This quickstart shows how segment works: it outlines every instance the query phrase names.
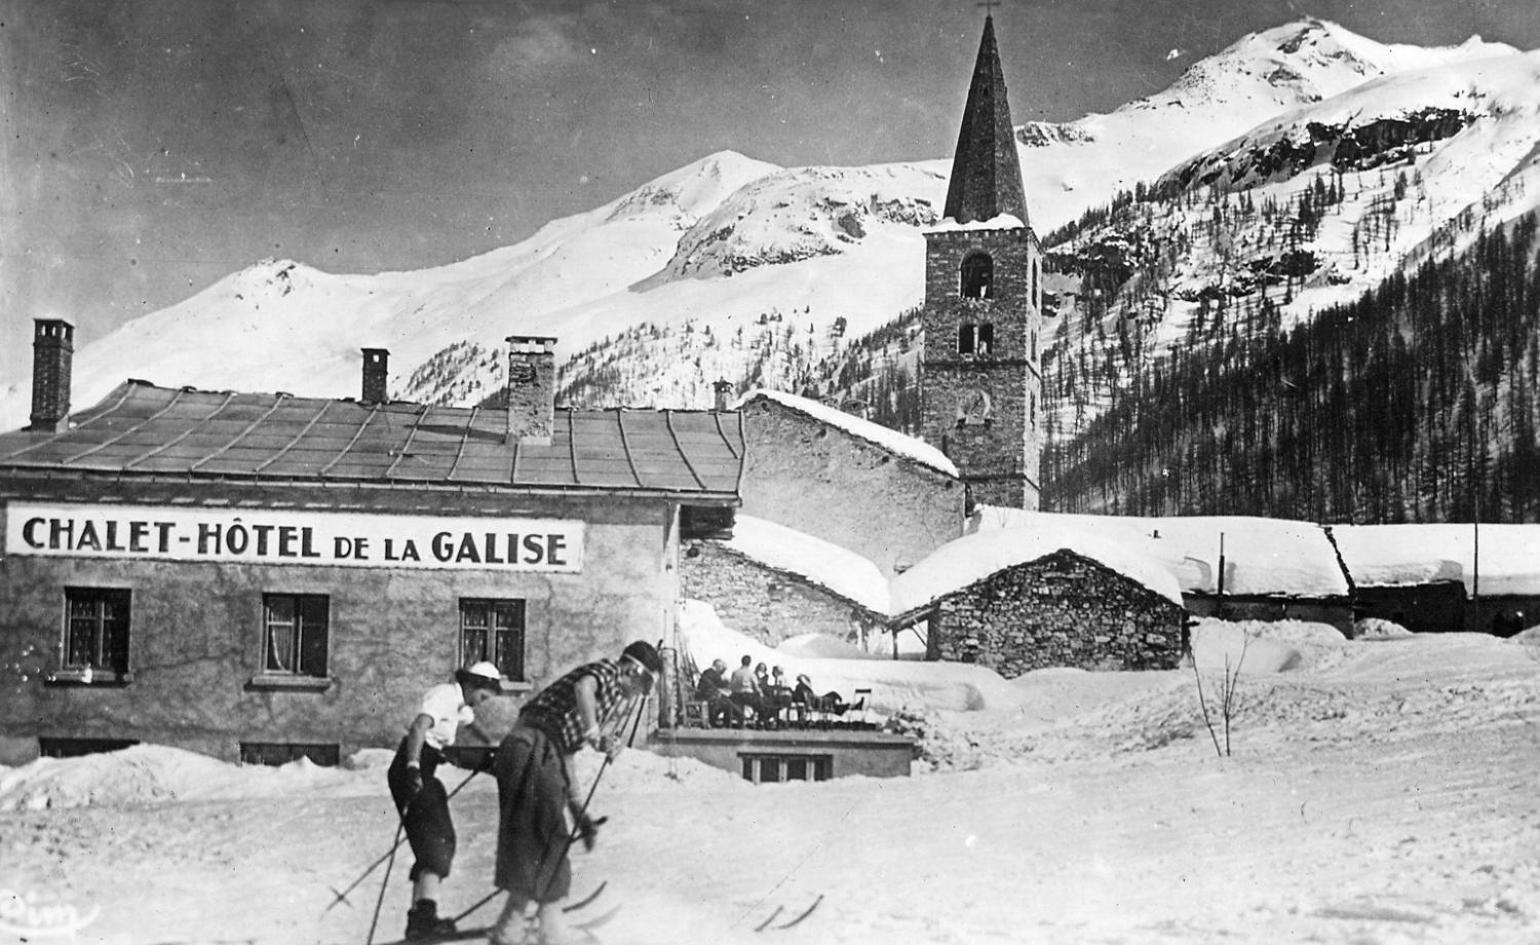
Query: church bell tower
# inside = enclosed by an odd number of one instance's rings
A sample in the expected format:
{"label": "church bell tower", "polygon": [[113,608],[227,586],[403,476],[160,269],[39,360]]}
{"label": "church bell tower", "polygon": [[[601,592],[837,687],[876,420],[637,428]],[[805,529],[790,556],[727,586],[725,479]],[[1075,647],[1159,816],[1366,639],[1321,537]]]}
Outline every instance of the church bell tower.
{"label": "church bell tower", "polygon": [[922,389],[923,437],[953,460],[969,490],[970,506],[980,503],[1034,510],[1039,507],[1041,375],[1040,371],[1041,287],[1041,248],[1029,222],[1017,149],[991,15],[987,15],[962,121],[942,221],[926,234],[926,291],[923,309]]}

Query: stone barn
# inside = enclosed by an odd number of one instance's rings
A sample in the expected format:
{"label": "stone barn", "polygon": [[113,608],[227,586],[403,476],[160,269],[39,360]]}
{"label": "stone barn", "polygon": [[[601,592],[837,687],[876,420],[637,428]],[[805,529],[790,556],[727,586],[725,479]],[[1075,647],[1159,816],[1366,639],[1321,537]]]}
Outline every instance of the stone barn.
{"label": "stone barn", "polygon": [[[889,614],[889,582],[873,562],[821,539],[752,516],[736,516],[731,537],[689,541],[681,558],[681,597],[710,603],[723,623],[772,647],[793,636],[816,632],[863,646],[881,637]],[[730,661],[731,654],[717,654]]]}
{"label": "stone barn", "polygon": [[924,442],[806,398],[763,390],[746,395],[738,401],[746,445],[741,493],[743,514],[771,521],[848,549],[873,562],[889,578],[964,532],[966,492],[955,465],[938,450]]}
{"label": "stone barn", "polygon": [[1133,550],[1164,565],[1177,579],[1185,606],[1192,614],[1231,620],[1298,620],[1328,623],[1348,637],[1353,633],[1353,599],[1348,579],[1328,531],[1315,523],[1244,516],[1149,517],[1043,513],[984,506],[970,519],[970,530],[980,532],[998,529],[1054,530],[1068,528]]}
{"label": "stone barn", "polygon": [[1334,525],[1330,530],[1353,585],[1358,617],[1387,619],[1416,632],[1482,631],[1506,637],[1540,623],[1540,524],[1398,524],[1394,525]]}
{"label": "stone barn", "polygon": [[1162,564],[1127,547],[1061,528],[1054,531],[1018,529],[978,533],[951,542],[891,582],[895,628],[925,622],[929,659],[979,663],[1008,678],[1046,667],[1076,667],[1095,670],[1169,669],[1178,665],[1186,648],[1186,612],[1177,580]]}

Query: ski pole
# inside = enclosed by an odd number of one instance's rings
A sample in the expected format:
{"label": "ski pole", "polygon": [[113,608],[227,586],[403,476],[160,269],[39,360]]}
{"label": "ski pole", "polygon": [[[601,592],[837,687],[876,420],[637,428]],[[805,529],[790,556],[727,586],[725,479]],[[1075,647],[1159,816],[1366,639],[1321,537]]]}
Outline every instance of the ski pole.
{"label": "ski pole", "polygon": [[[328,912],[338,904],[346,901],[347,894],[357,887],[376,869],[394,855],[404,839],[400,828],[404,826],[404,810],[398,813],[398,828],[395,840],[391,848],[381,855],[362,872],[356,879],[340,892],[333,889],[335,899],[324,908],[322,913]],[[477,767],[446,796],[446,801],[456,795],[481,770]]]}
{"label": "ski pole", "polygon": [[397,849],[399,848],[401,835],[404,830],[404,811],[397,828],[397,838],[388,855],[388,862],[374,909],[368,934],[365,945],[372,945],[374,935],[376,931],[379,916],[392,869]]}
{"label": "ski pole", "polygon": [[[595,777],[576,819],[578,824],[566,837],[557,859],[564,855],[581,834],[581,822],[592,799],[604,772],[611,762],[610,756],[606,755]],[[628,748],[634,745],[635,736],[643,713],[639,710],[645,705],[646,697],[642,696],[639,702],[633,702],[626,716],[632,723],[630,736],[627,743]],[[453,921],[456,925],[498,895],[503,890],[496,889],[454,917]],[[544,851],[540,860],[545,861]],[[541,889],[540,894],[544,895],[545,889]],[[550,878],[545,885],[549,888]]]}

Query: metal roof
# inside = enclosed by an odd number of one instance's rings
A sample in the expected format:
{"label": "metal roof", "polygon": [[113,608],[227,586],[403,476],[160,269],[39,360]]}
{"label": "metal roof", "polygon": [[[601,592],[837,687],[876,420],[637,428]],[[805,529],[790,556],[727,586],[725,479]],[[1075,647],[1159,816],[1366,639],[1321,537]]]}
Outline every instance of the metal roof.
{"label": "metal roof", "polygon": [[0,434],[0,474],[21,473],[287,482],[499,487],[521,490],[564,490],[654,493],[683,498],[737,500],[745,447],[740,417],[736,412],[636,409],[581,410],[557,408],[551,444],[505,443],[506,411],[501,408],[438,407],[407,403],[362,404],[351,400],[297,397],[281,393],[243,393],[164,388],[129,380],[92,408],[71,416],[68,428],[55,433],[24,430]]}

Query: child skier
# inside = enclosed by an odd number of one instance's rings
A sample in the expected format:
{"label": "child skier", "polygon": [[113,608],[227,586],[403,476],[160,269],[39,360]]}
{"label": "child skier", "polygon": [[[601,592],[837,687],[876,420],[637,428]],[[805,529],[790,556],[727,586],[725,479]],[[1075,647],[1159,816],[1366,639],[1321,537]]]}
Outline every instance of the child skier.
{"label": "child skier", "polygon": [[407,915],[406,939],[417,940],[454,933],[454,921],[437,916],[437,894],[441,880],[449,875],[457,843],[444,787],[434,772],[445,759],[444,748],[455,740],[459,725],[467,724],[473,734],[489,745],[494,742],[476,722],[474,710],[499,692],[504,677],[493,663],[482,661],[456,671],[453,682],[434,686],[425,693],[387,773],[387,781],[416,861],[410,874],[414,884],[412,906]]}

